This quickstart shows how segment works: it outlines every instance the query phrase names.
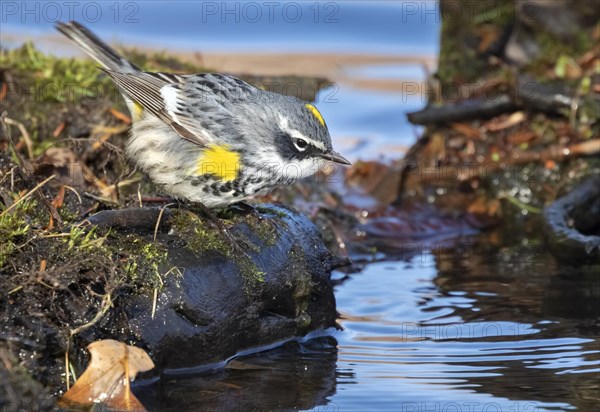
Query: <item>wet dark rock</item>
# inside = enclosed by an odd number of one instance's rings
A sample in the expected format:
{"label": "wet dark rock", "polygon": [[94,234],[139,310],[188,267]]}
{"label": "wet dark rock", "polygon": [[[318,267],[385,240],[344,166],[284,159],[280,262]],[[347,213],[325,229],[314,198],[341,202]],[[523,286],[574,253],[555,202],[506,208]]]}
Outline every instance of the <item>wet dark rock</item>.
{"label": "wet dark rock", "polygon": [[[115,331],[128,330],[135,345],[148,349],[159,371],[187,368],[223,361],[242,351],[271,345],[318,330],[334,326],[336,316],[334,295],[329,277],[333,260],[314,225],[304,216],[277,206],[261,206],[260,212],[244,216],[234,216],[230,221],[222,220],[228,227],[228,234],[222,234],[205,219],[199,219],[188,210],[165,210],[162,214],[156,240],[168,248],[167,260],[161,266],[160,273],[170,273],[162,278],[162,287],[157,290],[156,308],[153,315],[153,290],[119,299],[110,332],[94,333],[94,339],[115,337]],[[98,226],[111,226],[111,230],[145,232],[150,243],[161,209],[138,208],[101,212],[87,219]]]}
{"label": "wet dark rock", "polygon": [[563,262],[576,264],[593,263],[600,263],[600,175],[595,175],[584,182],[563,197],[555,201],[544,210],[545,228],[548,237],[548,241],[558,259]]}

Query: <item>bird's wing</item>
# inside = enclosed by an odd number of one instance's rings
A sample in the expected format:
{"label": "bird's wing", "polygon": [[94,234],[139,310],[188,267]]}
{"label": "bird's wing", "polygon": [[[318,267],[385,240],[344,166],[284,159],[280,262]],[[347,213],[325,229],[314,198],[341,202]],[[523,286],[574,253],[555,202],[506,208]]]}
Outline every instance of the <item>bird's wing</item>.
{"label": "bird's wing", "polygon": [[225,125],[231,124],[232,115],[229,109],[232,102],[252,92],[253,87],[242,81],[230,76],[211,74],[179,75],[164,73],[149,73],[145,72],[129,73],[124,73],[105,70],[126,95],[173,128],[181,137],[203,147],[210,143],[222,132]]}

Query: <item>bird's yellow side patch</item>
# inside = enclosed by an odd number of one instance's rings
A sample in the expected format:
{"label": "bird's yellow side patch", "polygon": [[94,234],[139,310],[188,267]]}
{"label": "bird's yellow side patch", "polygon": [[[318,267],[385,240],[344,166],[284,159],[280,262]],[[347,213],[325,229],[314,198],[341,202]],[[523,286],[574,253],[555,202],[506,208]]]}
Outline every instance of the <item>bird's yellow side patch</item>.
{"label": "bird's yellow side patch", "polygon": [[137,102],[132,102],[133,109],[132,112],[132,119],[133,121],[137,121],[141,119],[144,109],[142,105]]}
{"label": "bird's yellow side patch", "polygon": [[239,153],[232,151],[228,145],[211,145],[204,149],[198,158],[197,163],[197,174],[202,175],[208,174],[213,175],[226,182],[234,180],[237,177],[240,166],[240,157]]}
{"label": "bird's yellow side patch", "polygon": [[325,122],[321,114],[315,106],[311,104],[306,104],[305,106],[319,122],[322,126],[325,126]]}

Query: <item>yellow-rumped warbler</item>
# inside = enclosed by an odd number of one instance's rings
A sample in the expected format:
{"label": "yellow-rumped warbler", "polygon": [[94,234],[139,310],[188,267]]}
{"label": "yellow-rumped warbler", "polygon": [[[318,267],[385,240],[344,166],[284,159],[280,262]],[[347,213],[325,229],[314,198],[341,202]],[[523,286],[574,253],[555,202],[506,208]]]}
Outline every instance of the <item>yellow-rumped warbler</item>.
{"label": "yellow-rumped warbler", "polygon": [[131,113],[132,125],[126,153],[162,190],[173,196],[201,203],[210,208],[226,206],[260,194],[266,194],[279,185],[289,184],[315,173],[324,159],[343,164],[351,164],[334,150],[325,121],[315,106],[299,99],[262,90],[232,76],[208,73],[186,75],[144,72],[120,56],[86,28],[76,22],[57,23],[58,29],[98,62],[119,88]]}

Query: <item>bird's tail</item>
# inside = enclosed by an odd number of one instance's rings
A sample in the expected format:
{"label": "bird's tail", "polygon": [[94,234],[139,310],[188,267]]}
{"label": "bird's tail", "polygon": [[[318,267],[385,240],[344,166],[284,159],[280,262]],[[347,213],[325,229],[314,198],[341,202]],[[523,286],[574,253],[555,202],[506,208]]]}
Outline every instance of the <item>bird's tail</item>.
{"label": "bird's tail", "polygon": [[56,28],[78,46],[103,67],[109,70],[119,72],[136,72],[140,69],[120,56],[117,52],[101,40],[89,30],[82,25],[74,21],[66,23],[60,22],[56,23]]}

